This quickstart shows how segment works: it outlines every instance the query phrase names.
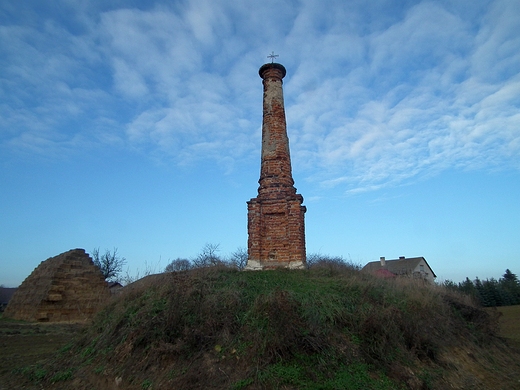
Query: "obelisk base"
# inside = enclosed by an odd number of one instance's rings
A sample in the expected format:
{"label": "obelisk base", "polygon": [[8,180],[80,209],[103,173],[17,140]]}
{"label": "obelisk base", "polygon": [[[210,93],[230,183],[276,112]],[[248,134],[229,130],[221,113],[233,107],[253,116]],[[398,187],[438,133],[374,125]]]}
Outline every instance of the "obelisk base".
{"label": "obelisk base", "polygon": [[280,268],[301,269],[306,267],[304,216],[307,207],[302,206],[303,197],[297,194],[284,199],[267,199],[253,198],[248,203],[248,262],[245,270],[259,270]]}

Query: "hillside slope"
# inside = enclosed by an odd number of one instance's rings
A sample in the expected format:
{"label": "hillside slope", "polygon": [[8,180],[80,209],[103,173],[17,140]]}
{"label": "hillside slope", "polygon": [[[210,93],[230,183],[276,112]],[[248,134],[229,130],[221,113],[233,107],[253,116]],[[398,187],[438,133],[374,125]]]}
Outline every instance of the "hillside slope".
{"label": "hillside slope", "polygon": [[496,336],[497,317],[475,306],[468,300],[438,287],[427,286],[411,281],[378,279],[353,269],[326,267],[310,270],[241,272],[217,267],[150,276],[128,287],[99,314],[80,340],[62,352],[50,366],[48,378],[54,378],[61,372],[68,373],[62,382],[54,382],[54,388],[199,389],[513,389],[520,385],[520,355]]}

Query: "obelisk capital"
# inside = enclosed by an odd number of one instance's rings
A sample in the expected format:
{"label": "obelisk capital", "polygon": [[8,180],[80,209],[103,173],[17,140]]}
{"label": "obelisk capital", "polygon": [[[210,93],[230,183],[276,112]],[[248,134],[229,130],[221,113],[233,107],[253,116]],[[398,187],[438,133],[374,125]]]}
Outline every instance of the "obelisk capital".
{"label": "obelisk capital", "polygon": [[278,63],[267,63],[263,65],[262,65],[259,70],[259,74],[262,79],[265,79],[271,77],[280,79],[280,80],[284,78],[286,74],[286,68],[282,65]]}

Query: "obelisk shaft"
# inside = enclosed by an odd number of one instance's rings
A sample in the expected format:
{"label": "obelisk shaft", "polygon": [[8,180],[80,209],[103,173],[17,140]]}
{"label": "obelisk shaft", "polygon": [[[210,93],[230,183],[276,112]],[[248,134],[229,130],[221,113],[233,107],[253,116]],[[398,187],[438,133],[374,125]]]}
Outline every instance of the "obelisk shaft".
{"label": "obelisk shaft", "polygon": [[278,198],[295,194],[294,182],[292,176],[291,164],[289,146],[289,140],[287,135],[283,93],[282,84],[282,80],[286,73],[285,69],[282,65],[275,63],[271,63],[261,67],[259,73],[263,80],[263,113],[262,136],[261,170],[259,184],[259,197],[264,198]]}

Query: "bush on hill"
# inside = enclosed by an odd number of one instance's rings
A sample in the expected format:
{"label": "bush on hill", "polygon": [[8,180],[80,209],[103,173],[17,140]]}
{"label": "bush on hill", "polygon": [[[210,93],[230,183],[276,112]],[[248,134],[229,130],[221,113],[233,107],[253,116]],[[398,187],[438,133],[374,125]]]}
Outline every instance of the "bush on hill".
{"label": "bush on hill", "polygon": [[217,266],[223,266],[239,270],[243,270],[247,264],[247,259],[248,257],[246,248],[238,248],[227,257],[223,257],[218,254],[219,250],[219,244],[215,244],[207,243],[201,250],[201,252],[195,257],[191,259],[186,259],[178,258],[171,261],[165,268],[164,272],[172,272],[185,271],[190,269]]}

